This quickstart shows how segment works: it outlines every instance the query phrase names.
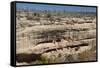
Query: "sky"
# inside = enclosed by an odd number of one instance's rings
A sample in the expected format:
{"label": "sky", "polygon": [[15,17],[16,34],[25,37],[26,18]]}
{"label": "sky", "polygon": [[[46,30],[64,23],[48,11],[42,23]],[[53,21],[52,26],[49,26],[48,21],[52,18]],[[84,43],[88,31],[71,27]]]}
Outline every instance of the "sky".
{"label": "sky", "polygon": [[73,6],[69,5],[71,6],[65,5],[67,6],[63,5],[53,5],[43,4],[39,4],[25,3],[16,3],[16,8],[20,8],[21,9],[22,8],[27,9],[31,9],[44,10],[56,10],[60,11],[63,10],[68,11],[81,12],[96,12],[96,7],[87,7],[77,6]]}

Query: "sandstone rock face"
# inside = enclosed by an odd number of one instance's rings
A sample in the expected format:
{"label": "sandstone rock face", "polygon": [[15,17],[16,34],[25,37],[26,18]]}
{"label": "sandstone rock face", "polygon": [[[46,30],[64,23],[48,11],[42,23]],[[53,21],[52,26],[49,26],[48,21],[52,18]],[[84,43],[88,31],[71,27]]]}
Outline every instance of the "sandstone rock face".
{"label": "sandstone rock face", "polygon": [[96,22],[96,14],[94,13],[88,14],[87,12],[86,14],[80,13],[66,13],[60,12],[63,14],[59,15],[55,12],[48,12],[49,14],[43,12],[45,11],[24,11],[20,9],[19,11],[19,8],[16,12],[16,32],[17,30],[16,35],[16,61],[17,65],[21,65],[26,64],[24,65],[35,64],[40,64],[57,63],[73,62],[88,61],[95,61],[96,59]]}

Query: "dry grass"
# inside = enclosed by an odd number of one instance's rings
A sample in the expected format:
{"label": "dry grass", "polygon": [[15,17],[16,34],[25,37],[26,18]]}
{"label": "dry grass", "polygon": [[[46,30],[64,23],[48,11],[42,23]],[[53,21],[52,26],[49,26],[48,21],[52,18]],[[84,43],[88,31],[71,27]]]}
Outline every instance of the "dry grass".
{"label": "dry grass", "polygon": [[94,47],[92,51],[90,50],[85,51],[79,54],[79,58],[81,62],[81,60],[84,61],[89,61],[96,60],[96,54],[94,50]]}

